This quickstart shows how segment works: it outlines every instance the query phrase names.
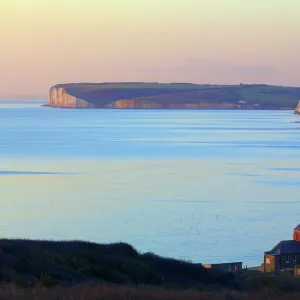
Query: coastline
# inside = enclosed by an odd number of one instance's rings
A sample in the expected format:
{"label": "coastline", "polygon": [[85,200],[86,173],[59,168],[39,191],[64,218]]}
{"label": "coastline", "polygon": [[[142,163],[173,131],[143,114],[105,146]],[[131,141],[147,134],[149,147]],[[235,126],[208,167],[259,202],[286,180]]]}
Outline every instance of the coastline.
{"label": "coastline", "polygon": [[68,107],[51,105],[47,103],[48,104],[43,104],[40,106],[45,107],[53,108],[72,109],[82,109],[87,110],[85,109],[92,110],[90,109],[97,110],[175,110],[173,111],[180,110],[196,111],[207,110],[216,110],[223,111],[228,110],[243,111],[247,110],[256,111],[279,111],[277,110],[286,111],[295,111],[295,109],[291,107],[273,108],[217,108],[213,107],[199,108],[125,108],[105,107],[84,108],[82,107]]}

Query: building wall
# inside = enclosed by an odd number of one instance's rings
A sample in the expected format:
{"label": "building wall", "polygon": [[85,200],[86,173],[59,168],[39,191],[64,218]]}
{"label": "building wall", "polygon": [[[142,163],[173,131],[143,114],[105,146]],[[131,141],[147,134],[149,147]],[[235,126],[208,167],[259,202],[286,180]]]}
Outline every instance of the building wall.
{"label": "building wall", "polygon": [[300,242],[300,231],[299,230],[295,230],[293,234],[293,240],[295,240]]}
{"label": "building wall", "polygon": [[295,266],[300,264],[300,254],[282,255],[278,256],[265,254],[264,259],[264,272],[268,273],[272,273],[276,271],[276,270],[283,269],[294,268]]}
{"label": "building wall", "polygon": [[282,268],[293,268],[296,266],[294,265],[300,264],[300,254],[295,254],[291,255],[284,255],[280,256],[280,264]]}
{"label": "building wall", "polygon": [[294,271],[294,275],[299,276],[300,276],[300,265],[296,265]]}
{"label": "building wall", "polygon": [[278,261],[276,266],[276,256],[270,255],[265,254],[264,257],[264,272],[267,273],[271,273],[275,272],[276,268],[278,268]]}
{"label": "building wall", "polygon": [[242,262],[231,262],[233,263],[229,263],[211,264],[203,264],[202,266],[206,268],[218,270],[222,272],[237,272],[242,270]]}

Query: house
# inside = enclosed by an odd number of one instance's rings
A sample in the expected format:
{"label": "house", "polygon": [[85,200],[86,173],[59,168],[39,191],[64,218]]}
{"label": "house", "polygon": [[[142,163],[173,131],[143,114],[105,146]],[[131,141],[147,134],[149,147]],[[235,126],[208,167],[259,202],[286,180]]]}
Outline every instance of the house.
{"label": "house", "polygon": [[236,103],[238,104],[242,104],[240,105],[247,104],[247,101],[243,100],[241,100]]}
{"label": "house", "polygon": [[287,270],[293,271],[295,267],[300,264],[300,223],[294,230],[293,236],[293,240],[287,240],[281,241],[271,250],[264,253],[264,273],[275,273]]}
{"label": "house", "polygon": [[300,224],[294,229],[293,240],[299,241],[300,243]]}
{"label": "house", "polygon": [[202,265],[204,268],[218,270],[222,272],[237,272],[242,271],[242,262],[232,262],[230,263],[226,263],[208,264],[202,264]]}

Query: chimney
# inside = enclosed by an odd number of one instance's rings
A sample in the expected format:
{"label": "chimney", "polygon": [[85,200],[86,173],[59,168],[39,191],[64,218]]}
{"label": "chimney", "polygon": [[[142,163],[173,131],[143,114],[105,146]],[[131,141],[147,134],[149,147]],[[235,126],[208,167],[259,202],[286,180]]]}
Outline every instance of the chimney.
{"label": "chimney", "polygon": [[294,230],[293,236],[293,240],[300,242],[300,223]]}

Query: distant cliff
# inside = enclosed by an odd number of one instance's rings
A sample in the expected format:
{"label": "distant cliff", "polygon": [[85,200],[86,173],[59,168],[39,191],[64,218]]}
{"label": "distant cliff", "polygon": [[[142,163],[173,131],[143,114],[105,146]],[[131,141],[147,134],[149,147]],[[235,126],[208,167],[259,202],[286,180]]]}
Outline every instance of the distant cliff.
{"label": "distant cliff", "polygon": [[66,108],[93,108],[93,104],[86,101],[75,96],[71,95],[62,87],[52,87],[50,90],[49,95],[49,99],[48,106]]}
{"label": "distant cliff", "polygon": [[135,82],[131,83],[81,83],[59,84],[50,88],[48,106],[66,108],[105,108],[128,109],[288,109],[292,110],[297,105],[297,101],[300,97],[300,88],[295,88],[261,85],[235,85],[230,86],[218,85],[202,85],[186,83],[152,83]]}
{"label": "distant cliff", "polygon": [[300,114],[300,101],[299,101],[297,106],[295,110],[295,114]]}

